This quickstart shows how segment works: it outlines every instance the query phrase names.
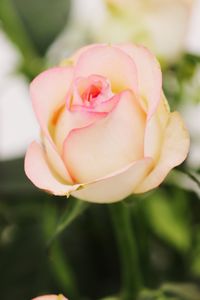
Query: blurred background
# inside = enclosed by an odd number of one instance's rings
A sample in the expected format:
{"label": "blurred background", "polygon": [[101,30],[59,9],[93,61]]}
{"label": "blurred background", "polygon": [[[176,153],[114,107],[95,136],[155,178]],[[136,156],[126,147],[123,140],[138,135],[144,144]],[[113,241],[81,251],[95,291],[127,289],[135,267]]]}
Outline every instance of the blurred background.
{"label": "blurred background", "polygon": [[48,243],[63,213],[68,209],[69,201],[64,197],[54,197],[39,191],[31,184],[25,176],[23,168],[23,158],[28,144],[39,136],[39,129],[32,110],[28,90],[30,81],[44,69],[57,64],[78,48],[88,43],[107,42],[111,43],[130,42],[142,44],[148,47],[157,55],[163,70],[163,87],[172,109],[181,111],[191,133],[191,150],[186,163],[171,173],[160,188],[146,195],[135,198],[130,196],[125,203],[133,215],[133,227],[136,233],[146,288],[152,291],[147,295],[143,294],[140,299],[164,299],[200,300],[200,124],[200,0],[41,0],[0,0],[0,300],[28,300],[38,295],[48,293],[62,293],[67,295],[70,300],[93,300],[116,294],[119,289],[120,280],[119,259],[107,206],[93,204],[78,218],[68,226],[64,232],[49,245]]}

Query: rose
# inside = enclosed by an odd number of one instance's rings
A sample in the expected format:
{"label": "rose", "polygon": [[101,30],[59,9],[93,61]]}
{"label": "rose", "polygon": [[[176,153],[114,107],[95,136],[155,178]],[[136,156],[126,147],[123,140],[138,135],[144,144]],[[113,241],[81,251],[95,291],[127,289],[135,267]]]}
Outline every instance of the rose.
{"label": "rose", "polygon": [[115,45],[111,46],[98,44],[82,48],[69,59],[63,62],[62,66],[47,70],[34,79],[30,88],[33,107],[41,128],[42,145],[34,141],[29,147],[25,159],[25,171],[30,180],[38,187],[56,195],[72,195],[80,199],[98,203],[118,201],[133,193],[143,193],[156,187],[161,183],[172,168],[180,164],[187,156],[189,145],[189,136],[182,119],[178,112],[170,113],[167,102],[162,91],[162,77],[160,67],[154,56],[145,48],[129,44]]}
{"label": "rose", "polygon": [[[66,48],[69,52],[74,50],[74,44],[76,48],[85,43],[90,35],[90,40],[101,43],[116,43],[131,42],[143,44],[154,52],[164,64],[174,63],[181,55],[186,47],[186,43],[192,15],[191,12],[194,8],[194,0],[112,0],[72,0],[72,8],[73,12],[70,24],[68,22],[66,27],[50,48],[48,55],[49,59],[55,62],[58,56],[61,57],[66,54]],[[98,11],[98,19],[93,12],[94,10]],[[200,40],[196,37],[196,41]]]}
{"label": "rose", "polygon": [[33,300],[68,300],[62,295],[44,295],[46,296],[42,296],[32,299]]}

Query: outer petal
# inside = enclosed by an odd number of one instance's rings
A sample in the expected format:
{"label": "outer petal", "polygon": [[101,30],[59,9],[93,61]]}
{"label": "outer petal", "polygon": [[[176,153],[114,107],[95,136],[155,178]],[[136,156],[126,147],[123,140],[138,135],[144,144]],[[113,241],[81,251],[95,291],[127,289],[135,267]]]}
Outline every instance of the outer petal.
{"label": "outer petal", "polygon": [[164,138],[161,151],[159,160],[152,171],[143,182],[139,185],[135,191],[135,193],[141,193],[146,192],[158,186],[164,179],[167,175],[171,169],[180,164],[184,161],[188,153],[189,145],[189,135],[187,130],[179,113],[175,112],[170,114],[169,121],[163,138]]}
{"label": "outer petal", "polygon": [[25,161],[25,172],[28,178],[39,188],[50,192],[54,194],[55,195],[68,195],[71,191],[75,190],[80,186],[78,185],[71,186],[66,184],[61,183],[57,178],[56,180],[56,174],[53,174],[52,169],[51,171],[46,160],[45,153],[41,145],[36,142],[33,142],[29,147],[26,154]]}
{"label": "outer petal", "polygon": [[105,118],[88,127],[71,131],[71,132],[65,142],[63,156],[68,169],[75,181],[80,182],[88,182],[102,177],[112,173],[128,165],[134,161],[143,157],[143,145],[145,121],[145,117],[143,112],[139,106],[133,95],[130,91],[126,91],[121,94],[121,98],[113,111]]}
{"label": "outer petal", "polygon": [[45,148],[45,152],[48,162],[48,163],[62,182],[64,181],[72,185],[73,181],[64,163],[55,146],[48,138],[44,136],[43,139],[44,146]]}
{"label": "outer petal", "polygon": [[123,199],[133,193],[135,189],[138,185],[147,175],[150,171],[152,166],[152,159],[146,157],[145,159],[137,161],[133,163],[119,172],[116,173],[91,183],[87,185],[82,189],[78,191],[72,193],[72,195],[80,199],[85,200],[90,202],[101,203],[110,203],[119,201]]}
{"label": "outer petal", "polygon": [[61,177],[71,183],[72,183],[72,179],[60,157],[56,149],[51,136],[49,132],[49,124],[50,120],[55,112],[65,103],[65,98],[70,85],[72,80],[73,72],[73,68],[65,68],[57,67],[48,70],[42,73],[33,80],[30,87],[30,91],[34,110],[40,125],[43,133],[47,138],[44,143],[47,149],[47,153],[48,159],[51,164],[56,172]]}
{"label": "outer petal", "polygon": [[56,67],[43,72],[33,80],[30,86],[30,92],[34,110],[41,127],[46,136],[49,136],[48,128],[50,119],[55,111],[60,108],[61,105],[65,103],[65,98],[72,81],[73,73],[73,68]]}
{"label": "outer petal", "polygon": [[169,115],[170,117],[169,107],[164,95],[163,95],[161,100],[154,114],[152,115],[151,119],[147,120],[147,123],[145,131],[144,150],[144,156],[151,157],[156,161],[158,160],[162,146],[163,138],[163,134],[165,130],[168,121]]}
{"label": "outer petal", "polygon": [[148,119],[150,119],[152,115],[155,111],[157,107],[161,97],[162,83],[162,75],[159,64],[155,57],[144,47],[131,44],[121,44],[117,47],[124,51],[131,56],[136,65],[138,76],[139,92],[143,99],[141,103],[142,105],[148,113]]}
{"label": "outer petal", "polygon": [[111,83],[111,87],[114,93],[120,92],[126,89],[132,89],[136,94],[138,90],[137,71],[134,62],[129,55],[128,55],[123,51],[114,47],[106,45],[97,45],[97,46],[89,48],[81,54],[78,60],[75,68],[75,72],[76,76],[88,76],[94,74],[103,76],[108,79]]}
{"label": "outer petal", "polygon": [[105,46],[108,44],[99,43],[95,43],[93,44],[87,45],[82,47],[79,49],[70,57],[61,61],[60,66],[69,67],[67,66],[72,66],[72,65],[74,66],[77,62],[81,55],[82,54],[88,50],[93,48],[97,46]]}

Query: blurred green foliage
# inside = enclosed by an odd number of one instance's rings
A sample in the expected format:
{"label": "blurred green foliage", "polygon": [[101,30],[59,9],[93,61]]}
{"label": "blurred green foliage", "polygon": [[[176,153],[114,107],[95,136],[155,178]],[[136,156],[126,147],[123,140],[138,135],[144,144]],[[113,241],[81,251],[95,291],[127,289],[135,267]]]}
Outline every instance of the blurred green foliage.
{"label": "blurred green foliage", "polygon": [[[23,159],[0,163],[1,174],[0,197],[0,267],[3,271],[0,282],[1,300],[8,300],[12,299],[25,300],[41,294],[50,293],[62,293],[67,295],[70,300],[98,299],[107,295],[115,295],[119,292],[120,276],[118,252],[107,205],[92,205],[74,221],[49,245],[49,241],[68,208],[73,198],[56,197],[40,192],[29,183],[25,176],[23,169]],[[133,223],[139,249],[142,272],[145,279],[145,287],[154,290],[165,282],[195,282],[200,285],[200,274],[199,270],[200,252],[199,227],[200,221],[200,202],[195,194],[188,192],[187,194],[180,189],[165,185],[163,187],[145,196],[135,197],[131,196],[124,204],[131,210]],[[152,296],[148,298],[142,294],[141,299],[186,300],[199,299],[170,295],[163,291],[163,286],[161,290],[151,291]]]}
{"label": "blurred green foliage", "polygon": [[171,193],[171,197],[169,199],[169,194],[163,191],[158,191],[150,200],[145,202],[145,210],[148,220],[149,224],[156,235],[169,243],[173,246],[178,250],[182,252],[186,252],[189,248],[191,235],[189,214],[188,209],[188,201],[184,191],[174,189]]}
{"label": "blurred green foliage", "polygon": [[138,300],[199,300],[200,298],[200,289],[195,285],[184,283],[186,284],[165,284],[161,286],[161,288],[155,291],[143,291],[140,296]]}
{"label": "blurred green foliage", "polygon": [[189,54],[185,54],[176,64],[168,66],[164,69],[163,76],[163,86],[165,94],[170,104],[171,109],[174,110],[176,109],[178,105],[182,105],[186,104],[191,103],[195,104],[200,102],[200,57],[195,55]]}
{"label": "blurred green foliage", "polygon": [[57,36],[67,24],[70,8],[70,0],[27,0],[0,0],[0,18],[1,24],[4,30],[13,43],[17,46],[21,53],[23,59],[21,67],[21,71],[27,75],[31,79],[37,75],[45,66],[45,61],[44,56],[48,48]]}

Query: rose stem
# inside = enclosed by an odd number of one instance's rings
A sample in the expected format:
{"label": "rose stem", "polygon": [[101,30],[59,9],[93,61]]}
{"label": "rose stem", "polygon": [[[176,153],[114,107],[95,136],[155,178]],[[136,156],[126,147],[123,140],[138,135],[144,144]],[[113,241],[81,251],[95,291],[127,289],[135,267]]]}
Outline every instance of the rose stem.
{"label": "rose stem", "polygon": [[109,205],[111,216],[112,221],[115,233],[118,246],[121,266],[122,289],[121,292],[122,294],[120,299],[125,300],[132,300],[136,298],[142,286],[142,278],[140,269],[139,264],[139,259],[137,251],[137,243],[135,238],[132,224],[131,219],[131,212],[130,207],[126,206],[123,202],[120,202],[115,204]]}

